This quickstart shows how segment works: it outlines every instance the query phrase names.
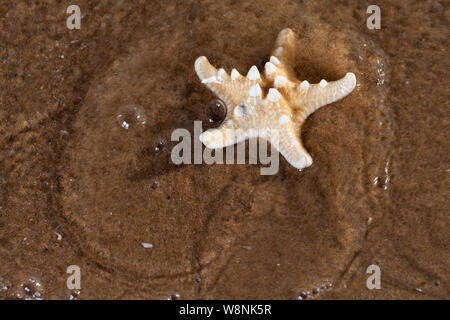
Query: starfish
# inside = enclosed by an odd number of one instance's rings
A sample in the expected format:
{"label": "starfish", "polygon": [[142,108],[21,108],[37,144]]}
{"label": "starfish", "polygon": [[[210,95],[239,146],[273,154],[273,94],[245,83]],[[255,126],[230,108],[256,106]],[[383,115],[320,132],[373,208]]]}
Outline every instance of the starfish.
{"label": "starfish", "polygon": [[262,78],[256,66],[251,67],[245,77],[234,68],[229,76],[222,67],[218,70],[210,64],[206,57],[202,56],[195,60],[195,70],[201,81],[224,102],[227,112],[225,119],[219,127],[207,130],[200,135],[200,141],[211,149],[222,148],[252,138],[258,137],[266,140],[281,153],[290,164],[300,170],[312,164],[312,158],[305,149],[301,141],[300,134],[301,127],[308,116],[321,107],[336,101],[348,95],[354,88],[356,84],[356,76],[352,73],[348,73],[340,80],[329,82],[322,80],[317,84],[310,84],[307,80],[299,81],[296,77],[292,67],[295,60],[295,33],[287,27],[279,33],[270,61],[265,64],[264,78]]}

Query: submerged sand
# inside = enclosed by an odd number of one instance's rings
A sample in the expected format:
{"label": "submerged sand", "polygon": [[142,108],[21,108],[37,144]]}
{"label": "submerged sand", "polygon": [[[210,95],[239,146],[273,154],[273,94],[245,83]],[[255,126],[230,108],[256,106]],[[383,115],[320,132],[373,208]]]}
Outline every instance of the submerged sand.
{"label": "submerged sand", "polygon": [[[0,298],[89,299],[143,298],[150,299],[345,299],[397,299],[448,299],[449,235],[449,184],[448,55],[448,14],[442,1],[381,1],[382,30],[366,29],[367,5],[359,1],[162,1],[78,1],[83,15],[81,30],[67,30],[65,5],[50,2],[36,4],[20,1],[0,5]],[[280,170],[275,176],[260,176],[261,165],[174,165],[171,160],[171,132],[178,127],[193,131],[194,120],[202,120],[204,129],[219,125],[224,113],[217,108],[217,98],[200,83],[192,67],[197,56],[206,55],[217,67],[236,68],[243,74],[254,64],[262,71],[280,29],[291,27],[298,34],[298,54],[295,70],[299,78],[314,82],[338,79],[350,71],[356,74],[359,86],[347,97],[314,113],[302,128],[301,137],[315,164],[300,172],[280,157]],[[381,268],[381,290],[369,290],[366,285],[368,266],[375,264]],[[78,264],[82,275],[82,290],[68,289],[66,268]]]}

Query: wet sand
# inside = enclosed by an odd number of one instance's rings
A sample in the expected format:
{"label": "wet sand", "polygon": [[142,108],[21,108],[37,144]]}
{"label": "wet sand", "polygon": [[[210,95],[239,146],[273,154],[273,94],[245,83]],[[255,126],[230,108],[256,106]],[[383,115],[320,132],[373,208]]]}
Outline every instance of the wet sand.
{"label": "wet sand", "polygon": [[[66,29],[66,5],[53,1],[38,2],[16,1],[0,5],[0,299],[417,299],[449,299],[449,189],[448,27],[449,12],[442,1],[380,1],[382,30],[367,30],[366,23],[368,2],[360,1],[100,1],[78,1],[83,17],[80,31]],[[280,30],[290,26],[298,36],[298,52],[295,70],[299,78],[314,82],[338,79],[350,71],[355,73],[359,85],[348,97],[318,110],[305,123],[300,134],[315,163],[299,172],[281,157],[278,175],[260,176],[261,165],[173,165],[170,155],[173,147],[171,132],[178,127],[193,131],[193,121],[202,120],[204,129],[218,126],[223,117],[214,95],[197,79],[193,65],[197,56],[206,55],[215,66],[244,73],[254,64],[262,71]],[[82,271],[81,290],[66,288],[66,268],[77,264]],[[368,290],[366,269],[374,263],[381,269],[381,290]]]}

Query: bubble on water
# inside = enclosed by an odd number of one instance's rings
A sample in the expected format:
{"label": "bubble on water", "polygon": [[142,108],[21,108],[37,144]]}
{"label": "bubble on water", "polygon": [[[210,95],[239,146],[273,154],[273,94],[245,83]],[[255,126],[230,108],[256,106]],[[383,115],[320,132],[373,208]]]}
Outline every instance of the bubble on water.
{"label": "bubble on water", "polygon": [[386,190],[387,190],[390,179],[389,169],[390,165],[390,161],[388,159],[385,166],[385,176],[383,189]]}
{"label": "bubble on water", "polygon": [[179,293],[174,293],[174,295],[173,293],[169,299],[170,300],[179,300],[181,296],[180,295]]}
{"label": "bubble on water", "polygon": [[308,291],[302,291],[297,298],[299,300],[303,300],[307,299],[310,294],[310,292]]}
{"label": "bubble on water", "polygon": [[154,151],[158,151],[166,149],[166,141],[165,139],[161,139],[158,143],[154,148]]}
{"label": "bubble on water", "polygon": [[128,122],[124,121],[122,121],[121,124],[122,127],[126,129],[129,129],[129,125],[130,126]]}
{"label": "bubble on water", "polygon": [[77,298],[81,292],[80,290],[75,290],[71,292],[69,296],[69,300],[73,300]]}
{"label": "bubble on water", "polygon": [[138,105],[128,105],[119,108],[117,116],[117,120],[120,126],[126,130],[133,129],[139,130],[144,128],[147,122],[147,118],[145,114],[145,111],[143,107]]}
{"label": "bubble on water", "polygon": [[212,123],[216,123],[220,122],[225,118],[226,112],[226,107],[224,103],[220,100],[215,100],[207,104],[206,113],[209,122]]}
{"label": "bubble on water", "polygon": [[159,183],[156,179],[150,186],[151,189],[154,189],[158,188],[159,184]]}
{"label": "bubble on water", "polygon": [[17,294],[17,297],[21,299],[32,300],[41,300],[42,298],[42,287],[41,283],[37,280],[33,278],[31,278],[26,282],[21,284],[21,289],[22,287],[23,292]]}
{"label": "bubble on water", "polygon": [[385,82],[385,72],[384,63],[378,59],[377,60],[378,65],[377,68],[377,86],[383,85]]}
{"label": "bubble on water", "polygon": [[326,282],[321,285],[317,286],[310,290],[305,290],[301,292],[300,293],[297,298],[299,300],[304,300],[312,297],[319,294],[319,293],[328,289],[332,288],[333,284],[327,280]]}

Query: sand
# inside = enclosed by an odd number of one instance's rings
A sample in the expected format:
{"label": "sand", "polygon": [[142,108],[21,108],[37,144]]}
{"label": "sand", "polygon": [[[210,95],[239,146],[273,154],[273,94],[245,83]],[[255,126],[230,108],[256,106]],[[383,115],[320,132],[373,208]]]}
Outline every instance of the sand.
{"label": "sand", "polygon": [[[0,299],[449,299],[449,181],[448,54],[448,14],[443,1],[378,1],[382,17],[380,30],[369,30],[366,25],[368,3],[357,1],[104,1],[78,1],[82,15],[80,30],[68,30],[65,4],[54,1],[10,1],[0,6]],[[261,165],[243,164],[226,165],[188,164],[176,166],[171,160],[171,132],[181,127],[193,132],[194,120],[202,121],[204,129],[218,126],[225,113],[215,97],[197,78],[193,65],[196,58],[205,54],[216,67],[237,68],[243,75],[254,64],[262,71],[279,31],[288,26],[298,34],[298,53],[295,70],[299,78],[314,82],[339,79],[351,70],[357,76],[358,86],[351,95],[312,114],[303,126],[301,136],[315,163],[301,172],[281,158],[278,175],[260,176]],[[66,287],[68,266],[77,264],[81,271],[81,289]],[[381,289],[367,289],[368,267],[375,264],[381,271]]]}

